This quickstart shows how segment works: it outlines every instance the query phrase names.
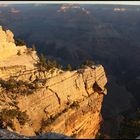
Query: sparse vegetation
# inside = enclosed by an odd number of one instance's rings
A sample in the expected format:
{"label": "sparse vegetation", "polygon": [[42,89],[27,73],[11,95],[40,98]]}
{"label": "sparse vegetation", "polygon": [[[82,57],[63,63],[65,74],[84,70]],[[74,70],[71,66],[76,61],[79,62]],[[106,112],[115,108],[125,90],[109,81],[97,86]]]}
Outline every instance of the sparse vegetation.
{"label": "sparse vegetation", "polygon": [[58,64],[56,60],[51,59],[47,59],[44,55],[45,54],[42,54],[39,56],[40,60],[38,63],[40,69],[43,70],[49,70],[53,68],[57,68],[61,69],[63,67],[59,64]]}
{"label": "sparse vegetation", "polygon": [[22,40],[20,39],[16,39],[15,42],[16,46],[23,46],[27,44]]}
{"label": "sparse vegetation", "polygon": [[84,61],[81,65],[76,67],[76,69],[83,68],[85,68],[87,66],[92,67],[90,66],[98,65],[92,60],[88,60]]}
{"label": "sparse vegetation", "polygon": [[69,63],[66,68],[66,70],[71,71],[72,69],[71,65]]}
{"label": "sparse vegetation", "polygon": [[19,50],[18,49],[17,55],[20,56],[21,55],[21,51]]}
{"label": "sparse vegetation", "polygon": [[9,91],[17,87],[18,87],[17,82],[15,80],[11,79],[10,79],[7,81],[1,80],[0,82],[2,87]]}
{"label": "sparse vegetation", "polygon": [[73,108],[79,109],[80,107],[79,103],[77,102],[79,101],[74,101],[70,106],[70,108],[75,109]]}
{"label": "sparse vegetation", "polygon": [[19,110],[17,118],[20,124],[23,125],[29,120],[29,116],[25,113],[27,112],[20,112]]}
{"label": "sparse vegetation", "polygon": [[27,55],[31,55],[33,50],[32,48],[27,48],[27,52],[26,53]]}
{"label": "sparse vegetation", "polygon": [[29,119],[29,118],[27,114],[25,113],[27,112],[22,112],[17,109],[8,109],[10,110],[6,109],[3,109],[0,113],[0,124],[1,128],[6,128],[8,126],[12,128],[13,130],[14,128],[13,123],[13,119],[17,118],[20,124],[23,125],[30,120]]}
{"label": "sparse vegetation", "polygon": [[92,60],[86,60],[83,64],[83,65],[88,66],[96,65],[94,64],[96,63]]}
{"label": "sparse vegetation", "polygon": [[[19,80],[20,81],[13,80],[15,79],[10,79],[7,81],[0,79],[0,83],[2,88],[6,90],[8,92],[13,93],[13,95],[19,94],[26,95],[32,94],[38,87],[36,86],[37,82],[38,81],[36,81],[32,83],[27,82]],[[13,97],[16,98],[16,96]]]}
{"label": "sparse vegetation", "polygon": [[47,67],[46,58],[44,54],[42,54],[39,56],[40,62],[39,60],[38,64],[41,69],[42,67],[45,68]]}
{"label": "sparse vegetation", "polygon": [[46,120],[43,119],[41,123],[42,125],[41,124],[42,128],[42,129],[49,125],[50,124],[55,120],[55,117],[49,116],[51,117]]}

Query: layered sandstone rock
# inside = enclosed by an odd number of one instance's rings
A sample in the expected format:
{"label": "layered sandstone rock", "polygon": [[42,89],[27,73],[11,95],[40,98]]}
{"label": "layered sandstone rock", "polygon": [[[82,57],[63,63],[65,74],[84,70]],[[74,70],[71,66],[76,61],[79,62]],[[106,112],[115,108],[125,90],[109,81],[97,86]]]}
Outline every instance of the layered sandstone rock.
{"label": "layered sandstone rock", "polygon": [[[4,109],[10,110],[13,109],[24,112],[28,115],[29,119],[25,124],[21,124],[18,117],[12,118],[12,126],[6,126],[8,130],[17,132],[17,133],[28,136],[33,136],[40,133],[45,132],[53,132],[66,135],[71,137],[78,138],[95,138],[96,135],[99,129],[102,118],[100,113],[102,104],[103,97],[106,93],[106,89],[105,87],[107,80],[103,66],[99,65],[98,66],[86,67],[85,68],[73,71],[65,71],[57,69],[53,69],[49,71],[42,71],[37,67],[34,66],[35,61],[31,61],[26,64],[20,63],[9,63],[9,66],[0,68],[0,77],[2,81],[0,88],[0,107],[1,111]],[[2,85],[6,85],[7,80],[12,77],[17,83],[23,82],[22,85],[15,87],[10,87],[6,88]],[[34,87],[28,87],[24,85],[24,82],[28,83],[36,85]],[[23,55],[18,56],[20,61]],[[13,42],[10,37],[9,41]],[[32,67],[28,67],[31,65],[32,63]]]}
{"label": "layered sandstone rock", "polygon": [[0,29],[0,55],[1,53],[0,58],[0,60],[3,60],[14,55],[17,55],[18,50],[24,52],[26,50],[26,46],[22,46],[18,47],[20,46],[17,47],[14,42],[15,42],[14,40],[14,36],[12,32],[9,30],[4,31],[1,26]]}
{"label": "layered sandstone rock", "polygon": [[[16,46],[13,33],[9,30],[4,31],[0,25],[0,77],[7,78],[12,75],[12,76],[22,71],[33,69],[35,68],[35,64],[36,64],[38,60],[38,56],[37,56],[35,51],[31,51],[26,46]],[[19,52],[20,54],[20,55],[18,54]],[[30,52],[29,54],[29,50]]]}
{"label": "layered sandstone rock", "polygon": [[[29,116],[30,120],[30,124],[27,124],[23,126],[20,126],[19,123],[14,121],[14,126],[17,133],[25,135],[35,135],[36,132],[55,132],[67,135],[68,136],[73,136],[77,138],[94,138],[100,127],[101,117],[100,112],[104,93],[106,95],[105,89],[105,85],[107,81],[106,78],[103,67],[101,65],[93,68],[88,67],[80,70],[71,72],[67,71],[50,78],[46,79],[43,86],[35,91],[29,95],[17,95],[16,101],[18,102],[18,107],[22,111],[26,111]],[[5,102],[14,102],[6,95],[3,97],[8,100]],[[6,106],[3,102],[3,107],[10,108],[10,106]],[[95,73],[98,69],[98,73],[97,77]]]}

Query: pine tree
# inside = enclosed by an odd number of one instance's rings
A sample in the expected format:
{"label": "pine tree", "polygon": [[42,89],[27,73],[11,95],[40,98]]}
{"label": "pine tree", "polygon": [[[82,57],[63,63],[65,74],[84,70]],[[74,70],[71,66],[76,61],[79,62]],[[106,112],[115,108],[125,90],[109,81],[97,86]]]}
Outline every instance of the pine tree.
{"label": "pine tree", "polygon": [[34,44],[32,46],[32,50],[35,51],[36,51],[36,48]]}
{"label": "pine tree", "polygon": [[92,60],[86,60],[84,63],[84,65],[89,66],[95,65],[95,62]]}
{"label": "pine tree", "polygon": [[66,68],[68,71],[71,71],[72,69],[71,65],[69,63]]}
{"label": "pine tree", "polygon": [[41,53],[40,58],[40,63],[39,63],[41,67],[47,68],[46,58],[43,53],[42,55]]}

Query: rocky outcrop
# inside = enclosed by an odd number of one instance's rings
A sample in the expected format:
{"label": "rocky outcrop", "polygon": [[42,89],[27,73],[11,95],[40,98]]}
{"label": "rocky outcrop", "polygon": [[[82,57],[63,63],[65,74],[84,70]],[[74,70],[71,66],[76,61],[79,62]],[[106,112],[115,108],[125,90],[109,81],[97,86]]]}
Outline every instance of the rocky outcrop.
{"label": "rocky outcrop", "polygon": [[[53,132],[66,135],[71,137],[78,138],[95,138],[96,135],[100,127],[100,124],[102,120],[101,113],[100,113],[102,105],[103,97],[107,92],[105,87],[107,80],[104,69],[102,65],[87,67],[81,69],[72,71],[65,71],[54,68],[49,71],[45,70],[41,71],[38,67],[34,65],[36,59],[31,59],[33,60],[26,64],[20,62],[16,63],[11,62],[8,66],[4,66],[0,68],[0,85],[0,97],[1,121],[1,125],[11,131],[27,136],[34,136],[39,134],[43,132]],[[21,55],[17,60],[24,60],[22,58],[27,59],[26,55]],[[10,81],[11,77],[13,81]],[[12,41],[11,37],[9,40]],[[28,67],[32,65],[32,67]]]}
{"label": "rocky outcrop", "polygon": [[22,71],[34,69],[36,64],[38,60],[38,56],[36,55],[36,51],[32,51],[32,50],[23,45],[24,46],[16,46],[13,33],[9,30],[4,31],[0,25],[0,77],[4,78],[2,79],[7,79],[8,77],[12,75],[13,76],[18,74]]}
{"label": "rocky outcrop", "polygon": [[9,130],[0,129],[0,139],[72,139],[72,138],[61,134],[53,133],[45,133],[38,136],[32,136],[32,137],[20,135],[16,133],[8,131]]}
{"label": "rocky outcrop", "polygon": [[[17,106],[22,112],[26,111],[30,119],[30,123],[23,126],[20,125],[17,120],[13,121],[16,132],[20,134],[27,135],[35,135],[35,133],[44,132],[54,132],[76,137],[77,138],[94,138],[100,127],[100,123],[102,119],[100,113],[103,97],[105,93],[106,95],[105,85],[107,81],[106,78],[103,67],[101,65],[96,67],[89,67],[75,71],[70,72],[68,71],[47,79],[44,79],[43,86],[39,88],[31,94],[27,95],[16,95],[16,102],[18,102]],[[10,92],[9,95],[4,95],[3,100],[3,107],[10,108],[10,106],[4,105],[4,103],[10,102],[14,102],[10,98]],[[8,99],[5,102],[4,98]],[[2,110],[2,105],[1,108]]]}
{"label": "rocky outcrop", "polygon": [[0,25],[0,55],[1,53],[0,58],[0,60],[3,60],[14,55],[17,55],[17,52],[20,51],[25,52],[26,48],[26,46],[17,46],[15,45],[15,41],[13,37],[14,37],[13,33],[9,30],[4,31]]}

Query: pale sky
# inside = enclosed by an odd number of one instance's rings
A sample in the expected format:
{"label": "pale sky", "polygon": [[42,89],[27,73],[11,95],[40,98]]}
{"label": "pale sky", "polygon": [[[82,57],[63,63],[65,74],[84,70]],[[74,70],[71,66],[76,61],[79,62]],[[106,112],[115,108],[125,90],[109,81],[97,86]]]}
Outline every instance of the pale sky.
{"label": "pale sky", "polygon": [[0,1],[0,4],[19,4],[23,3],[21,4],[26,3],[41,3],[39,4],[48,3],[59,3],[57,4],[66,3],[70,3],[85,4],[114,4],[129,5],[140,5],[140,1]]}

